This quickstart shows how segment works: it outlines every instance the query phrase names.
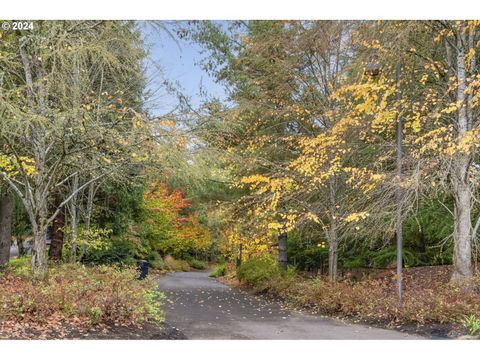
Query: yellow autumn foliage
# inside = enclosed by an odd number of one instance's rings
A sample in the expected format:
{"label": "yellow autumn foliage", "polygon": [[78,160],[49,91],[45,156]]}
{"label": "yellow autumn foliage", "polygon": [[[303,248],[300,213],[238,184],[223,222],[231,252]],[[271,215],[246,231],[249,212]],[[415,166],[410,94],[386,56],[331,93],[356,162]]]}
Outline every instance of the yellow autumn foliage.
{"label": "yellow autumn foliage", "polygon": [[18,175],[23,173],[28,177],[32,177],[35,173],[35,164],[34,160],[28,157],[21,156],[17,159],[16,157],[12,156],[8,156],[4,154],[0,154],[0,171],[2,171],[9,177],[14,177]]}

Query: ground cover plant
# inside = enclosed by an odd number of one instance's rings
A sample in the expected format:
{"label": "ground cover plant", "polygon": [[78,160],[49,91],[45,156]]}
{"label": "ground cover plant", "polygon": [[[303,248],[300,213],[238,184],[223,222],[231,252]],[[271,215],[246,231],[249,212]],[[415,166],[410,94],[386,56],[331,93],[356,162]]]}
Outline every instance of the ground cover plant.
{"label": "ground cover plant", "polygon": [[152,323],[160,324],[164,317],[162,308],[163,294],[158,291],[155,281],[149,279],[137,281],[138,273],[135,268],[120,268],[112,266],[86,266],[74,264],[68,264],[51,267],[46,278],[42,280],[33,279],[24,263],[17,261],[3,272],[0,284],[0,336],[31,336],[35,333],[28,333],[31,325],[45,336],[52,332],[65,333],[74,329],[86,331],[95,326],[112,326],[140,327]]}

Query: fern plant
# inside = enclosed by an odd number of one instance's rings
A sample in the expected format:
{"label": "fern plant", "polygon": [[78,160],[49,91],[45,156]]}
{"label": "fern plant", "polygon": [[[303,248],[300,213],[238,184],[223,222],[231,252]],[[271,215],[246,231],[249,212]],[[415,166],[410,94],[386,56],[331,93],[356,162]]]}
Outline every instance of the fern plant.
{"label": "fern plant", "polygon": [[480,319],[473,315],[468,315],[470,316],[464,316],[464,317],[462,322],[465,327],[470,335],[476,335],[480,333]]}

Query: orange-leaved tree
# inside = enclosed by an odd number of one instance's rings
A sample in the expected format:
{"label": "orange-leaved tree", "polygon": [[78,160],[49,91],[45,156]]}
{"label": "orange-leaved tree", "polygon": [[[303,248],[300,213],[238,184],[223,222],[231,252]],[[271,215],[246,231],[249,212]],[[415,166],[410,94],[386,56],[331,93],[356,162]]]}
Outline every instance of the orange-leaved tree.
{"label": "orange-leaved tree", "polygon": [[201,225],[198,218],[190,209],[190,203],[181,190],[169,190],[165,184],[155,181],[150,184],[145,191],[141,217],[142,223],[142,236],[147,242],[147,246],[152,250],[157,251],[163,254],[170,254],[181,257],[190,256],[197,256],[203,254],[209,249],[212,244],[212,239],[206,227]]}

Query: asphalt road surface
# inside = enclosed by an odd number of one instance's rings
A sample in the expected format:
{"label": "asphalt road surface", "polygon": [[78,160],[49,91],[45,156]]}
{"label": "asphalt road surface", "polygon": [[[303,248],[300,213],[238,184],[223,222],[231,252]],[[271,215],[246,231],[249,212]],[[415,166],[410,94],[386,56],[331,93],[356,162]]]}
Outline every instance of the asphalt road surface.
{"label": "asphalt road surface", "polygon": [[159,283],[160,288],[166,295],[167,301],[164,307],[166,314],[166,322],[180,331],[189,339],[375,339],[425,339],[419,336],[411,335],[393,330],[380,329],[354,324],[348,324],[332,318],[321,316],[314,316],[283,308],[279,303],[271,302],[238,289],[231,288],[214,279],[209,278],[207,272],[180,272],[168,274],[160,278]]}

